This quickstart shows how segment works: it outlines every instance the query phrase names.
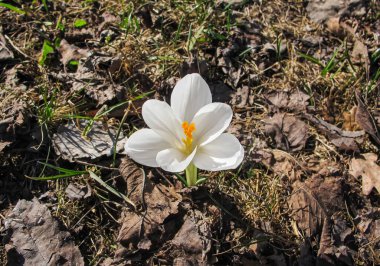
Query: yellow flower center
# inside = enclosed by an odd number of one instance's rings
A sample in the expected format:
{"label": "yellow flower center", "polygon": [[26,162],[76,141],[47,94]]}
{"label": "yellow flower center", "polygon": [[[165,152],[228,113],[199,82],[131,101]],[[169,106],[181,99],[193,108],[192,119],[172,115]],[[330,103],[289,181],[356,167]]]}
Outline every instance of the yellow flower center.
{"label": "yellow flower center", "polygon": [[188,154],[190,154],[192,151],[192,146],[193,138],[192,134],[196,129],[195,124],[193,123],[190,124],[186,121],[182,123],[182,125],[183,131],[187,139],[183,138],[182,137],[182,141],[185,145],[184,151]]}

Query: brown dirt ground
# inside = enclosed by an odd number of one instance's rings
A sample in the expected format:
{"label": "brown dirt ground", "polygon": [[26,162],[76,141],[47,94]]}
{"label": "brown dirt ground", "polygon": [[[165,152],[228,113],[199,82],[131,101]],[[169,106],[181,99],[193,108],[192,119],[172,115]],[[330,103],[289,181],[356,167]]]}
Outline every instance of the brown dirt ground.
{"label": "brown dirt ground", "polygon": [[[5,219],[20,199],[37,198],[47,206],[62,228],[70,233],[80,250],[86,265],[140,263],[165,265],[185,262],[174,259],[179,254],[167,251],[179,241],[180,228],[204,228],[198,222],[192,227],[184,222],[200,215],[208,227],[192,237],[208,238],[211,247],[205,260],[198,256],[194,263],[229,265],[308,265],[326,263],[332,265],[380,265],[380,218],[379,173],[366,178],[365,172],[377,171],[379,163],[363,161],[364,168],[356,176],[350,167],[353,158],[365,160],[365,154],[379,155],[380,135],[376,128],[380,125],[379,94],[380,70],[380,7],[376,1],[362,1],[366,13],[360,15],[353,6],[323,22],[316,22],[310,19],[312,12],[307,7],[310,1],[185,1],[172,1],[25,1],[7,0],[0,2],[0,176],[1,265],[7,263]],[[36,181],[27,177],[55,176],[58,172],[38,162],[47,163],[66,169],[93,171],[109,184],[127,193],[124,187],[129,181],[119,168],[124,155],[118,154],[115,159],[102,157],[95,160],[82,159],[71,163],[54,149],[52,140],[59,127],[84,117],[88,120],[96,119],[106,126],[120,128],[125,136],[145,126],[140,114],[141,105],[146,99],[155,98],[168,101],[173,87],[180,77],[193,72],[200,72],[211,87],[214,101],[227,102],[233,107],[234,117],[229,131],[238,137],[245,148],[245,160],[237,170],[202,174],[207,177],[207,184],[193,191],[185,190],[176,177],[157,169],[143,168],[154,188],[165,190],[165,197],[180,197],[178,210],[170,205],[170,215],[162,217],[162,223],[174,215],[181,221],[178,231],[166,233],[146,250],[133,246],[140,257],[127,254],[128,245],[120,241],[121,227],[128,226],[122,216],[132,217],[131,208],[86,174],[57,180]],[[92,193],[74,200],[66,190],[71,185]],[[114,107],[121,102],[126,103],[99,117],[99,109]],[[364,194],[361,188],[372,181],[375,188]],[[20,8],[18,12],[2,7],[1,2]],[[156,208],[147,195],[147,211]],[[181,260],[191,261],[186,250]],[[44,43],[52,50],[44,56]],[[82,70],[87,63],[94,65],[93,69]],[[87,24],[80,27],[78,19],[84,19]],[[127,101],[134,102],[127,109]],[[144,209],[144,202],[136,207]]]}

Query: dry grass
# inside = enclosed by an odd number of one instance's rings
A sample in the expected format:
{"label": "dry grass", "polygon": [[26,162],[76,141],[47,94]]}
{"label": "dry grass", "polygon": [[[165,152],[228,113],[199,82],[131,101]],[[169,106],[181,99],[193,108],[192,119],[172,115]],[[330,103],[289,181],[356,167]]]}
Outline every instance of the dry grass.
{"label": "dry grass", "polygon": [[[340,70],[333,75],[321,76],[321,66],[299,58],[298,49],[291,41],[308,37],[331,36],[325,28],[310,21],[306,16],[302,7],[304,1],[297,1],[292,4],[279,0],[250,5],[231,14],[228,8],[215,8],[213,1],[174,1],[165,0],[155,3],[136,0],[132,1],[101,1],[100,9],[114,14],[132,14],[132,18],[141,23],[139,27],[128,28],[118,40],[102,47],[102,51],[107,52],[121,53],[123,57],[123,69],[127,77],[122,83],[130,89],[129,99],[148,91],[138,75],[144,75],[150,80],[152,85],[149,90],[160,90],[173,77],[178,77],[182,62],[190,60],[194,49],[199,59],[208,61],[215,53],[215,46],[227,47],[228,40],[235,32],[236,24],[259,20],[263,26],[262,34],[265,41],[274,44],[279,40],[286,42],[287,54],[271,65],[269,69],[262,69],[256,64],[257,54],[247,52],[245,56],[237,57],[235,64],[241,66],[246,72],[240,83],[251,87],[250,93],[257,99],[261,99],[263,93],[270,90],[298,89],[309,93],[316,109],[324,113],[325,104],[321,104],[321,99],[328,99],[334,102],[336,123],[341,123],[343,113],[351,108],[354,102],[352,95],[355,90],[365,88],[364,66],[352,69],[347,60]],[[251,162],[247,151],[247,160],[239,174],[212,174],[213,182],[220,190],[232,196],[244,218],[252,227],[269,227],[273,234],[285,239],[293,240],[289,245],[295,247],[296,238],[288,214],[287,199],[291,192],[290,180]],[[96,265],[115,251],[117,224],[114,214],[117,203],[102,198],[102,193],[96,194],[92,202],[68,200],[64,192],[69,181],[58,181],[50,183],[50,189],[56,191],[58,202],[54,208],[54,215],[71,231],[78,232],[77,242],[90,265]],[[78,108],[78,97],[67,93],[57,84],[49,84],[45,76],[41,75],[38,87],[47,90],[47,101],[38,100],[37,90],[20,94],[9,93],[8,87],[4,96],[0,98],[0,107],[8,105],[16,98],[30,103],[38,112],[42,123],[48,123],[52,132],[58,124],[65,120],[66,115],[80,114],[84,107]],[[326,139],[315,131],[311,131],[310,135],[317,140],[312,154],[307,152],[289,155],[296,161],[303,163],[321,160],[337,161],[341,159],[335,147],[331,146]],[[265,108],[259,103],[255,103],[239,122],[242,126],[242,131],[255,137],[265,138],[261,130],[262,125],[260,120],[267,115]],[[40,51],[40,42],[32,37],[37,34],[34,24],[20,34],[14,31],[15,45],[32,57],[37,58]],[[71,25],[75,18],[80,18],[81,13],[90,11],[91,1],[79,3],[68,1],[69,8],[65,13],[67,25]],[[149,28],[142,26],[143,21],[140,14],[145,6],[150,8],[153,21],[161,27]],[[338,48],[341,57],[347,49],[339,38],[334,37],[328,39],[332,48]],[[210,79],[227,78],[220,68],[213,63],[210,70]],[[69,180],[77,184],[85,184],[92,181],[87,179]],[[227,40],[217,40],[215,33],[225,36]],[[255,148],[250,139],[246,151]],[[52,108],[51,112],[45,113],[46,108]],[[56,14],[49,14],[43,18],[52,17]],[[21,21],[16,20],[17,25],[23,25]],[[165,91],[158,96],[165,97]],[[81,235],[81,229],[88,235]],[[254,82],[248,77],[255,76]],[[75,105],[67,105],[70,100]]]}

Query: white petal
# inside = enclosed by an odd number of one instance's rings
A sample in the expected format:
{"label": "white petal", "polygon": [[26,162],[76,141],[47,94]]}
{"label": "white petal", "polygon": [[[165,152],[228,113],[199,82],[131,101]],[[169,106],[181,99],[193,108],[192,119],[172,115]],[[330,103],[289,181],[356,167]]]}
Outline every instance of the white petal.
{"label": "white petal", "polygon": [[156,159],[159,166],[160,167],[166,171],[173,172],[180,172],[186,169],[193,159],[197,149],[195,148],[193,152],[189,155],[188,156],[179,150],[175,148],[169,148],[158,153]]}
{"label": "white petal", "polygon": [[157,100],[147,100],[142,107],[142,115],[144,120],[148,127],[152,129],[164,139],[168,142],[174,146],[178,146],[182,145],[181,138],[184,138],[183,130],[181,126],[181,123],[175,115],[173,111],[169,105],[165,102]]}
{"label": "white petal", "polygon": [[164,140],[161,136],[156,133],[151,129],[141,129],[131,135],[127,141],[125,145],[125,150],[129,157],[130,157],[135,161],[143,165],[154,167],[158,167],[156,160],[157,154],[161,151],[169,148],[170,144]]}
{"label": "white petal", "polygon": [[194,165],[200,169],[212,171],[217,171],[230,169],[234,169],[239,166],[243,159],[244,155],[244,150],[240,143],[236,137],[228,133],[224,133],[217,138],[213,141],[204,146],[199,148],[198,151],[193,160]]}
{"label": "white petal", "polygon": [[178,82],[175,87],[171,95],[171,106],[173,110],[177,116],[182,122],[185,121],[189,122],[193,120],[194,115],[204,106],[212,102],[212,98],[210,88],[202,77],[197,73],[187,75]]}
{"label": "white petal", "polygon": [[198,111],[193,120],[196,129],[193,133],[193,137],[196,144],[202,146],[207,144],[214,140],[223,133],[224,130],[226,130],[230,123],[232,118],[232,110],[230,106],[226,104],[222,103],[212,103],[205,106]]}

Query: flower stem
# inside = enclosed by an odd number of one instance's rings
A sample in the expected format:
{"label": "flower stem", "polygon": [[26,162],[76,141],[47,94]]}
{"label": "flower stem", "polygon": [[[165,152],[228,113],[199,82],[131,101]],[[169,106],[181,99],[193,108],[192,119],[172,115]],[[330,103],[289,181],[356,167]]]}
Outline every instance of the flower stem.
{"label": "flower stem", "polygon": [[188,187],[193,186],[196,184],[197,180],[197,167],[195,165],[191,163],[186,169],[186,177],[187,185]]}

